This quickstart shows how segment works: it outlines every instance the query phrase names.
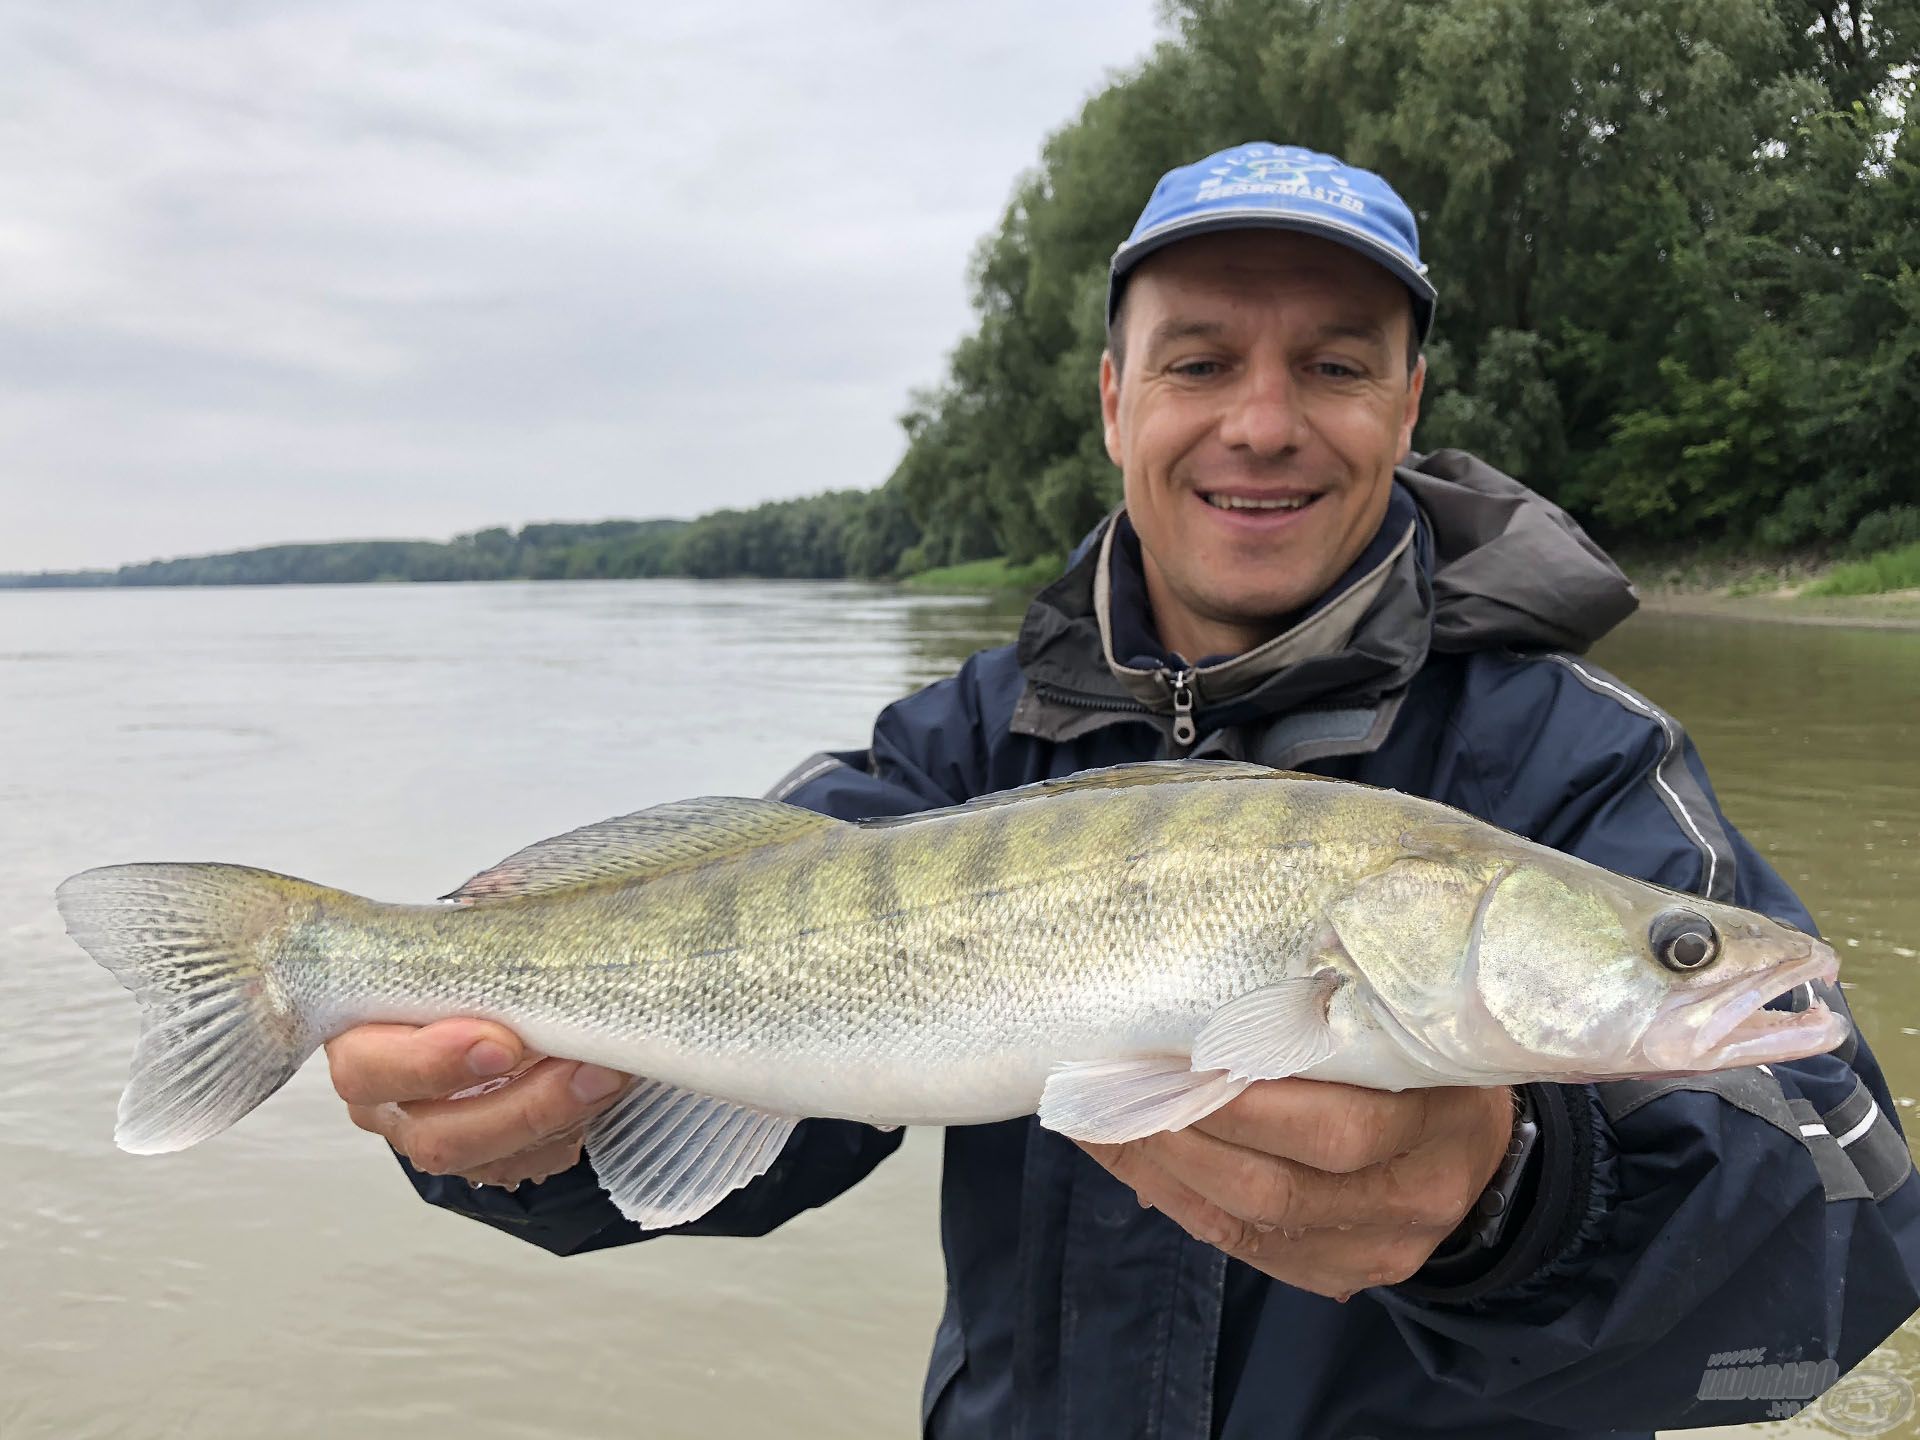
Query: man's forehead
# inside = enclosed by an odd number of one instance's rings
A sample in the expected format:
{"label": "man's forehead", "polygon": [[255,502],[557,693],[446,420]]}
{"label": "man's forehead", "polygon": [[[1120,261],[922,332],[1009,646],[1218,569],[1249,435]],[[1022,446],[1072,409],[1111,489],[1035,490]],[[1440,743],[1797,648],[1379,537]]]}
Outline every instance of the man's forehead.
{"label": "man's forehead", "polygon": [[1150,351],[1168,343],[1197,338],[1221,338],[1280,309],[1287,325],[1323,338],[1341,337],[1387,346],[1404,341],[1403,325],[1412,325],[1409,298],[1403,286],[1357,257],[1346,257],[1362,268],[1356,272],[1336,256],[1325,262],[1304,258],[1301,263],[1238,264],[1234,262],[1179,264],[1152,275],[1143,264],[1133,283],[1140,288],[1127,299],[1128,323]]}
{"label": "man's forehead", "polygon": [[1333,241],[1293,232],[1255,229],[1200,236],[1171,245],[1144,260],[1130,280],[1129,289],[1144,285],[1149,290],[1175,292],[1214,292],[1246,298],[1272,292],[1323,293],[1331,299],[1350,298],[1368,308],[1393,306],[1406,291],[1403,285],[1381,267]]}

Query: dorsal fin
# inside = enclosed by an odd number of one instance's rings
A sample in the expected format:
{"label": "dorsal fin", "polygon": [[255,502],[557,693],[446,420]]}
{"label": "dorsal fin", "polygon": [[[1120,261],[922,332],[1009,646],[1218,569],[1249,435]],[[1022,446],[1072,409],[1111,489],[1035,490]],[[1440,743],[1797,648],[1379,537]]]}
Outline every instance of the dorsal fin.
{"label": "dorsal fin", "polygon": [[956,806],[856,822],[864,828],[880,828],[1019,803],[1048,796],[1091,791],[1115,790],[1153,784],[1253,778],[1313,779],[1320,778],[1281,771],[1250,762],[1208,759],[1186,759],[1129,763],[1086,770],[1061,778],[1044,780],[983,796]]}
{"label": "dorsal fin", "polygon": [[783,841],[844,822],[777,801],[736,797],[703,797],[659,805],[639,812],[599,822],[531,845],[475,876],[443,899],[463,902],[525,894],[662,873],[698,862]]}

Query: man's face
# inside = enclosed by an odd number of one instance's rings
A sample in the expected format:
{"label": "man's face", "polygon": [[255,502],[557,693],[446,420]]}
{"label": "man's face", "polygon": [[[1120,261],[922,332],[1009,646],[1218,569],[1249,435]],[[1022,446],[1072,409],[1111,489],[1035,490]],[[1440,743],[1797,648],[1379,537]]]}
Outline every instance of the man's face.
{"label": "man's face", "polygon": [[1426,364],[1406,371],[1412,321],[1407,290],[1381,267],[1332,242],[1292,232],[1244,229],[1181,241],[1145,260],[1129,280],[1125,299],[1123,361],[1103,356],[1100,384],[1108,454],[1123,471],[1125,504],[1141,542],[1150,594],[1162,635],[1236,632],[1242,649],[1271,631],[1271,622],[1310,603],[1347,569],[1376,533],[1388,502],[1393,467],[1410,447]]}

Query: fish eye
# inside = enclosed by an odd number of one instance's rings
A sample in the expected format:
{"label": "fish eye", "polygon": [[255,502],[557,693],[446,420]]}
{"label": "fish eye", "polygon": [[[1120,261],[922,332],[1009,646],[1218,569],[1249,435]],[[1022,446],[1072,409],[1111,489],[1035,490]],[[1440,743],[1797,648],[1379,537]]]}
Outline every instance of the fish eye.
{"label": "fish eye", "polygon": [[1677,972],[1694,971],[1711,964],[1720,954],[1720,939],[1712,923],[1703,916],[1688,910],[1670,910],[1657,916],[1650,927],[1649,942],[1656,956],[1665,967]]}

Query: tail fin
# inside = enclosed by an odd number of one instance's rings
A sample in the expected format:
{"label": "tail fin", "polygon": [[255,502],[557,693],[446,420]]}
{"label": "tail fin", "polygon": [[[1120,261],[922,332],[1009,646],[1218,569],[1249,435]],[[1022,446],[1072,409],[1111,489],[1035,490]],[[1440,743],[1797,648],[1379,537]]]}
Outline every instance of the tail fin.
{"label": "tail fin", "polygon": [[122,1149],[141,1155],[185,1149],[227,1128],[283,1085],[318,1044],[274,971],[273,958],[294,907],[323,893],[321,887],[270,872],[226,864],[132,864],[88,870],[63,882],[55,898],[70,935],[140,1000],[143,1022],[130,1079],[119,1106],[116,1140]]}

